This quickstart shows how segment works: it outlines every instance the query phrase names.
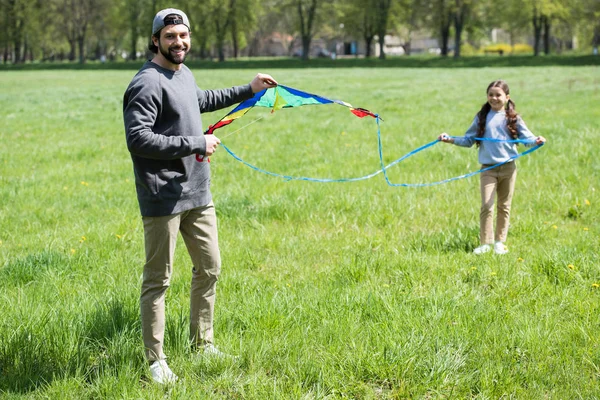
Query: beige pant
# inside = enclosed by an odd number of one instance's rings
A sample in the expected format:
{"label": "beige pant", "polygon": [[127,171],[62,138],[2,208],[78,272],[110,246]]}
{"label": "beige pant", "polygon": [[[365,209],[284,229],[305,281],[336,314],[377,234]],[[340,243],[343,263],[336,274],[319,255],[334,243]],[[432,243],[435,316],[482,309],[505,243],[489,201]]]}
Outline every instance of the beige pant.
{"label": "beige pant", "polygon": [[146,263],[144,267],[140,303],[143,340],[147,359],[152,361],[166,358],[163,349],[165,326],[165,295],[170,283],[174,255],[178,232],[181,232],[193,265],[190,299],[190,339],[193,346],[213,342],[213,320],[216,285],[220,271],[221,262],[218,244],[216,213],[212,201],[208,206],[194,209],[179,214],[161,217],[143,217],[145,241]]}
{"label": "beige pant", "polygon": [[[510,162],[482,173],[480,179],[480,183],[481,199],[482,203],[480,211],[480,240],[481,244],[490,244],[494,241],[505,242],[507,237],[511,205],[517,173],[517,169],[514,162]],[[497,192],[497,213],[495,234],[493,237],[493,212],[494,198]],[[487,167],[487,164],[481,167]]]}

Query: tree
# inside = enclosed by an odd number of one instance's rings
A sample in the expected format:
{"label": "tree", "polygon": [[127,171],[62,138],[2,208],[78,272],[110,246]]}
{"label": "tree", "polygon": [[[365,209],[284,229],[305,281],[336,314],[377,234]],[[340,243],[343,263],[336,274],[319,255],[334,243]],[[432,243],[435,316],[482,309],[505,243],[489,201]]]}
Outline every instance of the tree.
{"label": "tree", "polygon": [[377,32],[377,16],[373,1],[357,0],[349,0],[340,4],[340,21],[342,21],[345,30],[349,32],[355,32],[362,37],[365,42],[366,49],[365,52],[365,57],[369,58],[371,55],[372,43]]}
{"label": "tree", "polygon": [[233,57],[237,58],[241,49],[247,44],[247,40],[251,35],[251,31],[254,30],[256,22],[256,11],[260,8],[257,0],[238,0],[236,4],[230,9],[230,18],[231,22],[230,27],[230,32],[232,43]]}
{"label": "tree", "polygon": [[140,11],[145,9],[148,4],[145,0],[124,0],[125,12],[127,19],[130,37],[129,59],[133,61],[137,60],[137,43],[144,26],[148,25],[150,24],[144,24],[146,18],[142,19],[145,15]]}
{"label": "tree", "polygon": [[484,18],[489,21],[493,21],[497,24],[493,28],[501,28],[508,33],[510,45],[514,47],[516,43],[517,38],[529,30],[531,18],[524,7],[523,0],[507,0],[504,2],[491,2],[487,4],[484,9]]}
{"label": "tree", "polygon": [[102,9],[107,9],[103,6],[104,0],[62,0],[58,5],[58,10],[60,29],[67,40],[70,48],[69,60],[75,61],[77,51],[79,55],[79,62],[84,64],[86,55],[85,52],[86,36],[88,28],[92,21],[99,17]]}
{"label": "tree", "polygon": [[380,51],[379,56],[380,59],[385,59],[385,50],[384,52],[385,37],[387,33],[387,28],[392,0],[375,0],[375,13],[376,28],[378,36],[378,42]]}
{"label": "tree", "polygon": [[556,20],[568,22],[569,16],[569,10],[573,7],[571,3],[566,0],[543,0],[539,1],[533,0],[529,0],[529,4],[534,36],[534,56],[539,55],[540,47],[543,43],[545,55],[550,53],[552,22]]}
{"label": "tree", "polygon": [[460,57],[460,51],[462,39],[462,33],[471,8],[470,0],[455,0],[453,11],[453,18],[455,34],[454,57],[456,58]]}
{"label": "tree", "polygon": [[309,58],[310,46],[314,32],[314,28],[317,10],[319,5],[319,0],[293,0],[297,11],[298,20],[298,24],[302,45],[302,60],[308,60]]}
{"label": "tree", "polygon": [[405,31],[406,37],[404,45],[405,54],[410,56],[412,48],[412,38],[413,32],[418,30],[422,26],[426,12],[427,5],[425,2],[418,0],[402,0],[399,4],[400,9],[398,22],[401,30]]}

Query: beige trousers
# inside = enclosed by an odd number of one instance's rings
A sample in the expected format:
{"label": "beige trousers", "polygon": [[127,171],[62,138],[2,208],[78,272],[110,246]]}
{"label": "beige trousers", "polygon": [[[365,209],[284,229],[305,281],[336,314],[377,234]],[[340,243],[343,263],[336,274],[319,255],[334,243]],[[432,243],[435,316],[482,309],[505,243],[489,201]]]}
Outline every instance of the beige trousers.
{"label": "beige trousers", "polygon": [[[506,242],[509,225],[510,211],[517,173],[517,169],[514,162],[510,162],[482,173],[480,179],[481,202],[480,217],[480,240],[481,244],[490,244],[495,241]],[[495,195],[497,194],[497,211],[495,236],[493,233],[493,208]],[[489,165],[482,165],[483,169]]]}
{"label": "beige trousers", "polygon": [[221,259],[218,245],[217,222],[214,206],[212,201],[209,205],[184,212],[179,214],[161,217],[143,217],[146,260],[144,267],[140,301],[143,342],[147,359],[153,361],[166,358],[163,349],[165,326],[165,295],[170,283],[174,255],[178,232],[182,235],[193,264],[190,297],[190,338],[192,345],[200,345],[213,342],[213,320],[217,281],[220,273]]}

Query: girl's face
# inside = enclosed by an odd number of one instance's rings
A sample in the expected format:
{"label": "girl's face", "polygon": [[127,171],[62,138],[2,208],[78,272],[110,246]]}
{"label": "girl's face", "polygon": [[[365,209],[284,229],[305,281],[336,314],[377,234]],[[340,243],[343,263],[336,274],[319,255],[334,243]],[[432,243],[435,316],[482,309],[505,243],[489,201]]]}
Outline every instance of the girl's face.
{"label": "girl's face", "polygon": [[487,95],[487,99],[493,111],[501,111],[509,100],[510,96],[505,93],[500,87],[491,87],[488,91]]}

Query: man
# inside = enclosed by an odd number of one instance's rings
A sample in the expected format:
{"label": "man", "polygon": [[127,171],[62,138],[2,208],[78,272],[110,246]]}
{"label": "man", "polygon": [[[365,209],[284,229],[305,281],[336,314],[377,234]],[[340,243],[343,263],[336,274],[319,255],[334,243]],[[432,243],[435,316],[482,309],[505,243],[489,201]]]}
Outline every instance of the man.
{"label": "man", "polygon": [[256,92],[276,86],[277,82],[269,75],[259,74],[247,85],[218,90],[200,90],[190,70],[183,64],[191,46],[190,24],[186,14],[176,9],[166,9],[157,13],[153,21],[151,50],[156,55],[143,66],[132,80],[124,95],[123,107],[127,145],[132,157],[138,201],[143,220],[146,261],[144,268],[140,302],[143,339],[152,379],[159,383],[175,382],[178,378],[168,367],[163,349],[165,322],[165,295],[170,279],[177,235],[180,231],[193,264],[190,300],[190,338],[192,346],[206,354],[223,355],[213,344],[213,320],[216,286],[221,264],[218,242],[216,216],[210,189],[210,163],[196,161],[196,155],[207,157],[214,153],[221,140],[213,135],[203,135],[200,113],[224,108],[249,98]]}

